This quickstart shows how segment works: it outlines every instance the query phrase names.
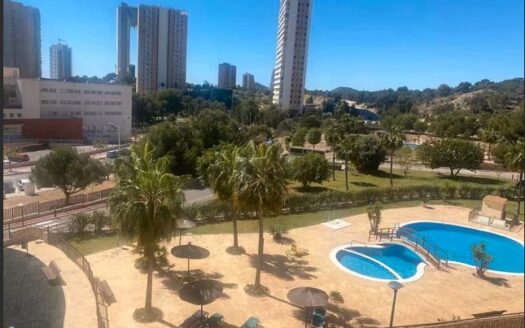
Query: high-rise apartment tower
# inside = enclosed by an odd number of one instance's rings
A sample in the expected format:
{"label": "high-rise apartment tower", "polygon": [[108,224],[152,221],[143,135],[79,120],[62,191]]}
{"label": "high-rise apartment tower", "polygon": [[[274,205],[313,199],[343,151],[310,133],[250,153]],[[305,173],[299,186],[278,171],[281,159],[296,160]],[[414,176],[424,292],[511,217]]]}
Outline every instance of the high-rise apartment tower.
{"label": "high-rise apartment tower", "polygon": [[60,43],[50,46],[50,78],[58,80],[66,80],[72,77],[72,51],[70,47],[65,44]]}
{"label": "high-rise apartment tower", "polygon": [[234,89],[236,85],[236,67],[237,66],[226,63],[221,63],[223,64],[219,64],[218,85],[219,88],[226,89]]}
{"label": "high-rise apartment tower", "polygon": [[25,78],[36,78],[41,77],[41,46],[40,23],[40,13],[37,8],[26,6],[20,3],[9,0],[5,0],[3,4],[3,67],[15,67],[19,69],[20,77]]}
{"label": "high-rise apartment tower", "polygon": [[273,95],[272,99],[273,103],[280,105],[282,109],[299,114],[302,110],[306,72],[311,12],[311,0],[281,0],[280,4],[278,25],[276,57],[273,81]]}
{"label": "high-rise apartment tower", "polygon": [[145,92],[158,91],[171,88],[182,89],[186,88],[186,64],[187,42],[187,21],[188,17],[186,12],[169,8],[165,8],[157,6],[141,5],[137,8],[130,7],[123,3],[117,10],[117,72],[120,76],[131,75],[131,71],[129,55],[129,31],[131,27],[138,26],[138,41],[137,92]]}
{"label": "high-rise apartment tower", "polygon": [[253,90],[255,89],[255,84],[254,75],[247,73],[246,72],[243,76],[243,83],[242,85],[244,89]]}

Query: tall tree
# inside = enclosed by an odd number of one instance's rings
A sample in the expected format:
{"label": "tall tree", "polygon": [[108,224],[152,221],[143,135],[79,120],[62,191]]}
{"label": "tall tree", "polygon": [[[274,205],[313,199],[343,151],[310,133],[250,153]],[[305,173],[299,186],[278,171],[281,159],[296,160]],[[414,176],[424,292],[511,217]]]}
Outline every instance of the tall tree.
{"label": "tall tree", "polygon": [[456,139],[443,139],[430,143],[423,143],[418,149],[418,155],[421,161],[427,166],[433,169],[440,167],[448,167],[450,170],[450,175],[451,177],[459,175],[460,169],[477,170],[483,162],[484,156],[483,152],[479,146],[466,140]]}
{"label": "tall tree", "polygon": [[240,158],[240,148],[229,145],[225,145],[213,151],[213,157],[210,164],[204,173],[205,179],[212,188],[220,200],[231,200],[234,213],[232,221],[233,225],[233,246],[235,250],[239,250],[238,237],[237,217],[238,203],[238,193],[235,191],[234,178],[239,168]]}
{"label": "tall tree", "polygon": [[520,212],[524,181],[525,159],[525,147],[523,139],[521,139],[516,142],[507,154],[506,153],[505,160],[506,166],[514,170],[519,170],[518,189],[518,206],[517,213],[514,224],[519,223]]}
{"label": "tall tree", "polygon": [[99,161],[92,159],[87,154],[78,154],[75,149],[68,147],[57,147],[44,157],[39,159],[31,171],[31,177],[38,187],[57,187],[64,193],[65,199],[65,205],[69,205],[70,197],[74,194],[83,190],[90,184],[103,182],[106,176],[106,171],[103,165]]}
{"label": "tall tree", "polygon": [[340,131],[337,126],[333,124],[333,121],[332,124],[326,129],[325,133],[325,137],[326,143],[330,146],[332,153],[332,178],[334,182],[335,180],[335,158],[336,154],[335,149],[337,145],[340,141],[341,137]]}
{"label": "tall tree", "polygon": [[234,172],[234,185],[240,205],[255,211],[259,224],[259,233],[258,250],[255,281],[255,290],[261,290],[261,272],[263,263],[264,247],[264,227],[263,220],[264,216],[271,212],[276,213],[282,208],[284,199],[287,193],[286,178],[286,161],[281,146],[277,144],[269,146],[265,144],[255,144],[253,141],[246,145],[243,151],[243,155],[239,164],[239,169]]}
{"label": "tall tree", "polygon": [[306,139],[308,142],[308,143],[312,144],[312,145],[315,150],[315,145],[319,143],[321,140],[321,133],[320,129],[317,128],[313,128],[309,130],[307,134]]}
{"label": "tall tree", "polygon": [[389,152],[390,158],[390,186],[393,187],[393,160],[395,152],[403,146],[404,136],[401,130],[397,125],[392,125],[386,132],[382,137],[381,141],[384,148]]}
{"label": "tall tree", "polygon": [[345,135],[341,140],[335,147],[335,151],[340,159],[344,160],[345,164],[345,182],[346,190],[349,191],[348,180],[348,164],[352,157],[353,153],[353,149],[355,141],[355,137],[351,135]]}
{"label": "tall tree", "polygon": [[130,158],[120,161],[117,165],[116,174],[117,182],[116,187],[109,199],[109,207],[116,225],[123,236],[137,241],[137,249],[142,251],[147,261],[147,283],[145,305],[144,310],[145,316],[153,319],[152,296],[152,285],[153,271],[155,264],[155,252],[160,242],[170,240],[176,229],[176,219],[180,212],[184,199],[181,180],[171,173],[168,160],[165,156],[156,160],[149,142],[142,145],[133,145]]}

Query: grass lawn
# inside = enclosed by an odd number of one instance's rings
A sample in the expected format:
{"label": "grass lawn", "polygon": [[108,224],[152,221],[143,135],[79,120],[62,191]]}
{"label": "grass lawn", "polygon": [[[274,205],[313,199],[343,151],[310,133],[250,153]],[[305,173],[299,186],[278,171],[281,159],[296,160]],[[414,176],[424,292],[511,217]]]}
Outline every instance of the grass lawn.
{"label": "grass lawn", "polygon": [[[400,170],[393,169],[393,178],[394,187],[398,187],[418,185],[442,185],[446,183],[452,186],[468,183],[468,184],[482,186],[493,186],[497,187],[514,186],[515,182],[503,179],[499,180],[491,177],[464,176],[452,177],[441,173],[429,171],[410,171],[409,175],[405,177]],[[379,172],[373,175],[369,175],[349,172],[348,176],[349,184],[349,191],[355,191],[372,187],[390,187],[389,171],[379,170]],[[317,192],[330,189],[333,190],[345,191],[345,177],[344,172],[336,171],[336,181],[332,181],[331,177],[322,184],[312,184],[309,192]],[[293,182],[290,186],[290,192],[303,192],[301,183]]]}
{"label": "grass lawn", "polygon": [[[336,210],[335,214],[328,211],[323,211],[307,213],[284,215],[273,217],[265,218],[265,228],[267,232],[272,224],[280,224],[286,226],[290,229],[314,225],[324,222],[331,216],[335,216],[335,218],[341,218],[364,213],[366,208],[365,206]],[[129,244],[130,243],[118,238],[116,234],[83,238],[75,238],[68,240],[71,244],[80,250],[82,254],[86,255],[117,247],[121,245]],[[232,233],[232,222],[224,222],[201,225],[189,230],[193,234],[213,234]],[[480,205],[482,201],[476,200],[453,200],[449,202],[435,201],[430,201],[429,204],[442,204],[474,208]],[[239,233],[246,233],[257,232],[258,224],[256,220],[240,220],[238,223],[238,229]],[[415,200],[385,204],[383,209],[420,206],[421,201]],[[515,210],[517,205],[516,202],[509,202],[509,210]],[[523,215],[521,218],[523,222]]]}

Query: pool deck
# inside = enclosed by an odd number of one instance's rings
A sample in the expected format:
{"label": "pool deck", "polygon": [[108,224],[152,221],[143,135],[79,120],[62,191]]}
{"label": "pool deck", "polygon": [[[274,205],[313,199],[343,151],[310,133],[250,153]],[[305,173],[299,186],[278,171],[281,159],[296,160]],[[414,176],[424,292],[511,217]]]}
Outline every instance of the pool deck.
{"label": "pool deck", "polygon": [[[224,296],[204,308],[207,312],[222,312],[229,327],[238,327],[250,316],[258,316],[264,327],[279,328],[304,327],[304,316],[301,310],[289,304],[286,296],[289,290],[303,286],[311,286],[323,289],[327,292],[339,291],[345,300],[343,305],[332,304],[327,308],[330,314],[329,322],[348,323],[353,327],[388,326],[393,293],[384,282],[376,282],[356,277],[337,268],[329,258],[330,251],[338,246],[349,244],[351,240],[367,243],[369,224],[366,213],[343,219],[353,225],[344,229],[334,230],[320,224],[291,230],[288,236],[296,242],[298,247],[307,249],[310,254],[299,260],[289,260],[285,253],[291,246],[274,243],[269,234],[265,234],[265,265],[261,282],[270,289],[270,297],[255,298],[247,295],[243,289],[246,284],[253,283],[255,272],[254,265],[257,248],[257,233],[240,234],[239,242],[246,250],[246,254],[237,256],[228,254],[224,249],[233,243],[231,234],[197,235],[183,238],[183,243],[191,240],[193,244],[207,248],[211,254],[207,259],[191,261],[192,273],[219,280],[224,284]],[[439,318],[449,320],[455,315],[465,319],[476,313],[497,310],[505,310],[509,313],[522,311],[524,300],[524,276],[512,276],[489,273],[486,281],[473,276],[474,269],[456,264],[444,270],[438,270],[432,265],[427,266],[422,278],[414,282],[408,282],[398,293],[396,309],[395,324],[410,324],[434,322]],[[108,308],[112,327],[177,327],[198,307],[184,302],[177,295],[182,283],[176,277],[186,271],[186,261],[168,256],[170,263],[176,265],[164,274],[154,273],[153,304],[164,311],[163,321],[145,325],[136,323],[132,317],[134,309],[144,306],[146,275],[134,267],[134,260],[138,257],[129,249],[117,248],[88,256],[94,272],[102,279],[107,280],[118,301]],[[416,220],[432,220],[459,224],[501,233],[523,241],[523,232],[510,232],[469,223],[467,219],[469,209],[451,206],[436,206],[432,209],[418,207],[384,210],[381,228]],[[168,250],[179,243],[177,238],[167,246]]]}

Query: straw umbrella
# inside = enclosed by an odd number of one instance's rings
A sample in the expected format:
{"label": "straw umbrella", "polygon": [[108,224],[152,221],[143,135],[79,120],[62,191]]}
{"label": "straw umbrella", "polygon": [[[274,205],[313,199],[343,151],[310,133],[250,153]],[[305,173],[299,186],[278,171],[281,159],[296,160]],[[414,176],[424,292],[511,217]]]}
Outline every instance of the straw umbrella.
{"label": "straw umbrella", "polygon": [[183,245],[173,247],[171,250],[172,255],[178,258],[183,258],[187,259],[187,278],[189,281],[190,259],[203,259],[209,257],[210,253],[207,249],[194,245],[190,243]]}
{"label": "straw umbrella", "polygon": [[305,327],[307,327],[308,321],[308,317],[309,313],[308,308],[321,307],[325,307],[328,303],[328,295],[322,290],[316,288],[308,287],[300,287],[291,290],[287,295],[287,298],[293,303],[301,307],[306,308]]}
{"label": "straw umbrella", "polygon": [[200,316],[200,324],[202,327],[203,315],[203,306],[211,303],[221,296],[223,289],[222,284],[218,281],[210,279],[202,279],[189,283],[182,288],[179,292],[179,297],[183,300],[191,304],[200,305],[201,309]]}

